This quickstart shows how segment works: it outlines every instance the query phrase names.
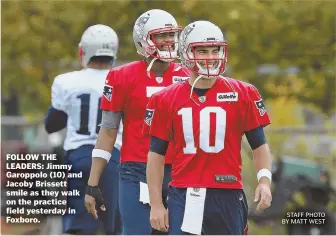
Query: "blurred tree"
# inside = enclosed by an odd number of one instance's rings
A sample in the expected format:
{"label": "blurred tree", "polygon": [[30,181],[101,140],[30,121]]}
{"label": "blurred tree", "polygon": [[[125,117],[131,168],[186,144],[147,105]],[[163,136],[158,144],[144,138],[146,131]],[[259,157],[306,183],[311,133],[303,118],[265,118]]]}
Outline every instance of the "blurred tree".
{"label": "blurred tree", "polygon": [[[335,108],[335,70],[331,71],[335,64],[335,40],[334,15],[335,3],[323,1],[267,1],[247,0],[239,4],[235,1],[198,1],[194,0],[184,1],[101,1],[3,1],[2,6],[2,67],[3,77],[2,82],[3,94],[9,96],[10,91],[14,91],[19,97],[22,111],[43,111],[50,102],[50,86],[56,74],[79,68],[77,56],[77,45],[84,30],[90,25],[101,23],[108,25],[115,29],[120,39],[119,61],[128,61],[138,59],[132,40],[132,28],[135,20],[142,12],[154,8],[164,9],[172,13],[183,26],[194,20],[209,20],[219,25],[224,32],[229,42],[229,64],[234,78],[246,80],[257,86],[265,98],[280,97],[294,97],[301,101],[317,105],[326,113]],[[256,70],[259,65],[277,65],[280,69],[278,74],[261,74]],[[299,73],[289,73],[284,70],[293,66],[299,68]]]}
{"label": "blurred tree", "polygon": [[[335,59],[336,39],[334,10],[336,6],[335,2],[321,1],[263,1],[250,0],[238,4],[230,1],[202,2],[195,2],[190,11],[194,18],[207,15],[204,18],[217,23],[225,33],[229,43],[229,57],[228,62],[232,69],[232,73],[235,78],[246,80],[257,86],[265,98],[282,96],[289,97],[295,97],[303,102],[312,103],[320,107],[323,112],[330,113],[336,106]],[[257,74],[256,68],[262,64],[279,66],[279,71],[275,74]],[[286,68],[295,67],[299,70],[297,76]],[[274,69],[273,73],[278,71]]]}

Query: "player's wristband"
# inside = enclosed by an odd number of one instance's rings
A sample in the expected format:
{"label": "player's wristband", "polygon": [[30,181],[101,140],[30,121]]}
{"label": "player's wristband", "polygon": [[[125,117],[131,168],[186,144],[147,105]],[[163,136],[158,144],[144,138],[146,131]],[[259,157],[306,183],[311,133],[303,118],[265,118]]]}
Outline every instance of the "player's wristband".
{"label": "player's wristband", "polygon": [[108,152],[104,150],[98,149],[93,149],[92,153],[92,157],[97,157],[105,159],[108,163],[111,157],[111,153]]}
{"label": "player's wristband", "polygon": [[266,169],[262,169],[258,171],[257,175],[258,183],[260,179],[260,178],[265,177],[269,179],[271,183],[272,181],[272,172],[270,170]]}

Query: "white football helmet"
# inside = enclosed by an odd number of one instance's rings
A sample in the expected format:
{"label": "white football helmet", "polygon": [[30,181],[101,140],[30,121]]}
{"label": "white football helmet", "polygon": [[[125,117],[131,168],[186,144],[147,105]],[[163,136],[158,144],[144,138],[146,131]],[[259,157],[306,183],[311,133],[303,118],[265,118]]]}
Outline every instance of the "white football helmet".
{"label": "white football helmet", "polygon": [[105,25],[99,24],[88,27],[85,31],[82,36],[81,40],[79,44],[79,50],[82,66],[85,68],[92,57],[97,56],[108,56],[113,57],[113,64],[116,61],[119,44],[119,40],[117,35],[115,31],[111,28]]}
{"label": "white football helmet", "polygon": [[[139,54],[147,58],[152,57],[166,62],[170,62],[178,58],[178,42],[179,34],[182,29],[177,23],[174,17],[169,13],[163,10],[158,9],[154,9],[146,12],[141,15],[136,21],[133,30],[133,38],[138,55]],[[164,33],[167,32],[175,32],[175,38],[174,42],[164,43],[156,43],[153,35],[160,33]],[[157,48],[164,45],[168,47],[168,51],[162,51]]]}
{"label": "white football helmet", "polygon": [[[223,33],[218,26],[208,21],[197,21],[192,23],[185,27],[180,36],[179,45],[179,50],[181,59],[183,64],[189,68],[194,72],[203,78],[213,78],[218,76],[225,72],[226,63],[227,63],[228,50],[227,48],[228,46],[224,39]],[[207,47],[214,46],[219,46],[219,54],[218,59],[208,58],[210,59],[200,59],[195,57],[194,48],[201,46]],[[215,67],[209,66],[208,62],[215,60],[219,61],[215,65]],[[198,62],[203,61],[205,65],[201,66]]]}

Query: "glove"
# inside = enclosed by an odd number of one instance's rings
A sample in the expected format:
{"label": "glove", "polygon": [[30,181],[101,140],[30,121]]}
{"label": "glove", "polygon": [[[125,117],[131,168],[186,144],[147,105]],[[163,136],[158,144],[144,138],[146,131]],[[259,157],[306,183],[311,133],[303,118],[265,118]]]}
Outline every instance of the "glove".
{"label": "glove", "polygon": [[103,207],[105,209],[103,196],[98,186],[87,186],[86,193],[88,195],[94,198],[95,198],[96,204],[98,204],[98,205],[103,211]]}

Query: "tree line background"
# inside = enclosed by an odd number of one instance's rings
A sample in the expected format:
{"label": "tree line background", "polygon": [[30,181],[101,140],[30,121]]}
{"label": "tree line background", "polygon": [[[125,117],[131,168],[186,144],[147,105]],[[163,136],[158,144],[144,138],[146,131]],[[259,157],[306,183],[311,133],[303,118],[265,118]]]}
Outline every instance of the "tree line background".
{"label": "tree line background", "polygon": [[[140,59],[136,52],[132,37],[133,25],[138,16],[147,10],[157,8],[165,10],[174,15],[180,25],[185,26],[194,20],[209,20],[218,25],[223,31],[229,46],[228,70],[225,75],[254,84],[259,90],[271,115],[272,124],[267,135],[274,157],[286,154],[312,159],[323,156],[325,164],[331,168],[336,168],[336,135],[333,129],[336,125],[336,23],[335,11],[336,5],[333,1],[267,1],[257,0],[235,1],[199,1],[195,0],[175,1],[156,1],[152,0],[136,1],[125,0],[121,1],[73,1],[2,1],[1,28],[2,43],[1,52],[2,86],[2,115],[21,115],[33,120],[42,118],[50,104],[50,88],[55,76],[61,73],[79,69],[78,44],[84,29],[95,24],[104,24],[113,28],[119,36],[120,44],[118,55],[118,64]],[[251,171],[252,163],[247,152],[243,152],[247,181],[247,192],[253,192],[255,185],[255,172]],[[257,234],[270,234],[275,232],[273,228],[264,231],[259,229],[253,232]],[[299,131],[292,129],[280,130],[289,126],[299,128]],[[312,131],[312,126],[318,126],[317,131]],[[324,153],[325,149],[332,150]]]}
{"label": "tree line background", "polygon": [[138,59],[132,39],[132,28],[137,17],[145,11],[154,8],[165,9],[175,16],[179,24],[184,26],[192,21],[202,19],[216,23],[224,32],[229,44],[229,69],[227,74],[235,78],[250,82],[259,88],[265,100],[283,97],[289,100],[296,99],[303,103],[314,105],[324,113],[330,115],[335,107],[335,52],[336,46],[335,17],[334,12],[336,4],[331,1],[260,1],[256,0],[238,1],[196,1],[192,0],[182,1],[123,1],[2,1],[2,48],[1,53],[3,114],[22,114],[44,112],[50,102],[50,85],[57,74],[79,68],[77,46],[83,32],[88,26],[99,23],[108,25],[116,31],[120,39],[119,60],[125,62]]}

